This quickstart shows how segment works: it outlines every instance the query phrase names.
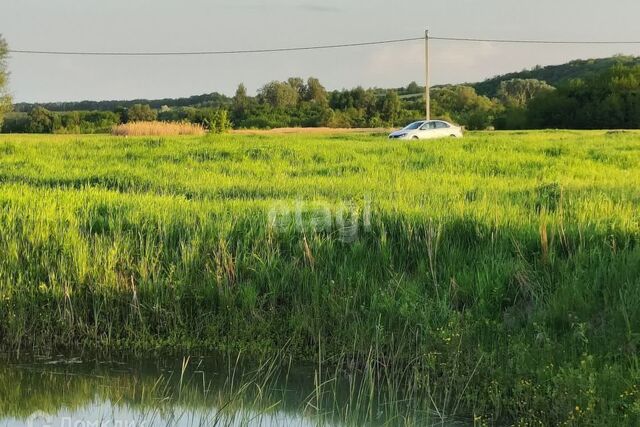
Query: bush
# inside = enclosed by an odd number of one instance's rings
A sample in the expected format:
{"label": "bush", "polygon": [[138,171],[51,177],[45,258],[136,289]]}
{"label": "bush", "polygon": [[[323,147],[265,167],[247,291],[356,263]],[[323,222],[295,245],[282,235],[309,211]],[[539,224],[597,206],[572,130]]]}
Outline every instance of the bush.
{"label": "bush", "polygon": [[216,133],[226,132],[232,127],[228,115],[228,111],[223,109],[201,109],[195,111],[190,119],[191,123],[197,124],[210,131]]}

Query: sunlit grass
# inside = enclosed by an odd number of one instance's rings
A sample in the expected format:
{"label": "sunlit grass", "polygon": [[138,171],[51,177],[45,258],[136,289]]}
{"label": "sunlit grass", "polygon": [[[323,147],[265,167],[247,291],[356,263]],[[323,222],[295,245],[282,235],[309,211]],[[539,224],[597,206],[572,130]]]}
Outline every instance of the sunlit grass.
{"label": "sunlit grass", "polygon": [[[0,136],[0,342],[6,349],[49,351],[62,347],[139,351],[154,349],[230,349],[269,354],[286,346],[296,360],[316,360],[319,353],[327,360],[357,368],[367,363],[410,367],[403,381],[429,388],[433,411],[479,416],[487,422],[520,419],[547,424],[603,420],[616,415],[622,424],[638,418],[639,394],[630,390],[640,381],[637,357],[640,293],[640,133],[550,132],[471,133],[461,140],[399,142],[368,134],[274,135],[211,135],[203,137]],[[358,218],[356,239],[343,240],[338,218]],[[329,213],[331,228],[319,230],[311,226],[319,212]],[[281,214],[277,227],[269,221],[274,209]],[[369,225],[363,220],[370,205]],[[296,223],[298,207],[303,226]]]}

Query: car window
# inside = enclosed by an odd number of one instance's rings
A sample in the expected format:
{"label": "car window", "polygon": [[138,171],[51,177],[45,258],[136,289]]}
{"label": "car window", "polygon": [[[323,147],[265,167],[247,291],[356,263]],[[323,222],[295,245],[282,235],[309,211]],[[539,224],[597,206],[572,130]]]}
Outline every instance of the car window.
{"label": "car window", "polygon": [[402,129],[405,130],[414,130],[420,128],[420,126],[425,122],[414,122]]}
{"label": "car window", "polygon": [[421,130],[426,130],[435,129],[436,127],[436,126],[435,122],[426,122],[421,128]]}
{"label": "car window", "polygon": [[445,128],[449,128],[450,127],[447,123],[443,122],[436,122],[436,128],[441,129]]}

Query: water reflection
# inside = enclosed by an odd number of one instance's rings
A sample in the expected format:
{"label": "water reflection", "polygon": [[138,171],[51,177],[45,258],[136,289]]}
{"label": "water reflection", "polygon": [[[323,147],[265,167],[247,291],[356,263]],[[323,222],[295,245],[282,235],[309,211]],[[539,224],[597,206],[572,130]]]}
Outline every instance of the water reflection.
{"label": "water reflection", "polygon": [[275,359],[253,364],[238,357],[216,357],[212,358],[167,358],[102,362],[93,360],[68,359],[5,361],[0,363],[0,426],[131,427],[154,426],[270,426],[423,425],[441,422],[429,412],[429,404],[407,388],[379,386],[365,370],[357,373],[336,371],[327,375],[313,365],[292,365]]}

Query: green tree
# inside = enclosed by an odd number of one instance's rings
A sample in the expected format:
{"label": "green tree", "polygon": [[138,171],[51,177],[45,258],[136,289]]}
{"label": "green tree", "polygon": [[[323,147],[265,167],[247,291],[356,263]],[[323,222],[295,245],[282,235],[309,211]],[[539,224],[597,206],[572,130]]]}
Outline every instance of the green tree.
{"label": "green tree", "polygon": [[157,116],[157,112],[151,108],[148,104],[136,104],[127,110],[127,121],[131,122],[144,121],[152,121],[156,120]]}
{"label": "green tree", "polygon": [[60,125],[60,119],[56,114],[43,107],[35,106],[29,114],[29,133],[53,133]]}
{"label": "green tree", "polygon": [[296,106],[299,99],[299,91],[288,83],[284,82],[273,81],[263,86],[259,91],[259,95],[262,101],[270,105],[275,108],[283,108]]}
{"label": "green tree", "polygon": [[397,92],[393,90],[386,91],[386,93],[382,101],[381,109],[381,117],[387,124],[392,125],[397,124],[399,115],[401,108],[401,102],[399,96]]}
{"label": "green tree", "polygon": [[6,59],[8,54],[8,45],[4,39],[0,34],[0,127],[1,129],[5,113],[11,110],[12,106],[12,100],[8,90],[8,75]]}
{"label": "green tree", "polygon": [[453,121],[457,122],[464,125],[471,130],[485,129],[493,123],[496,114],[499,110],[499,104],[484,96],[478,95],[473,87],[461,85],[438,88],[432,91],[432,111],[436,117],[451,117]]}
{"label": "green tree", "polygon": [[108,132],[116,125],[120,122],[120,116],[114,112],[108,111],[91,111],[81,113],[81,118],[80,127],[82,131],[87,133]]}
{"label": "green tree", "polygon": [[419,86],[415,81],[413,81],[406,87],[405,92],[408,94],[418,94],[423,92],[424,88]]}
{"label": "green tree", "polygon": [[295,89],[298,94],[298,98],[299,100],[303,98],[305,94],[307,88],[306,87],[303,79],[299,77],[290,77],[287,81],[288,84],[294,89]]}
{"label": "green tree", "polygon": [[243,83],[240,83],[237,88],[233,100],[234,107],[242,109],[246,108],[249,100],[246,87]]}
{"label": "green tree", "polygon": [[81,117],[80,112],[76,111],[70,111],[72,112],[62,113],[60,119],[61,125],[65,133],[80,133]]}
{"label": "green tree", "polygon": [[232,101],[231,112],[231,119],[233,123],[237,125],[242,122],[246,119],[250,109],[252,102],[251,98],[247,95],[247,90],[244,84],[240,83],[236,91]]}
{"label": "green tree", "polygon": [[618,64],[602,72],[584,79],[576,79],[558,87],[556,91],[545,93],[531,100],[527,109],[527,117],[530,128],[566,128],[589,129],[618,128],[632,129],[640,127],[640,66],[634,66],[630,67],[623,64]]}
{"label": "green tree", "polygon": [[327,92],[324,86],[320,83],[319,79],[313,77],[309,77],[307,81],[306,87],[304,95],[304,100],[318,104],[324,106],[328,105],[328,97]]}
{"label": "green tree", "polygon": [[546,82],[534,79],[512,79],[501,82],[497,93],[498,99],[507,107],[522,108],[526,106],[529,101],[542,93],[554,90],[554,88],[546,83]]}

